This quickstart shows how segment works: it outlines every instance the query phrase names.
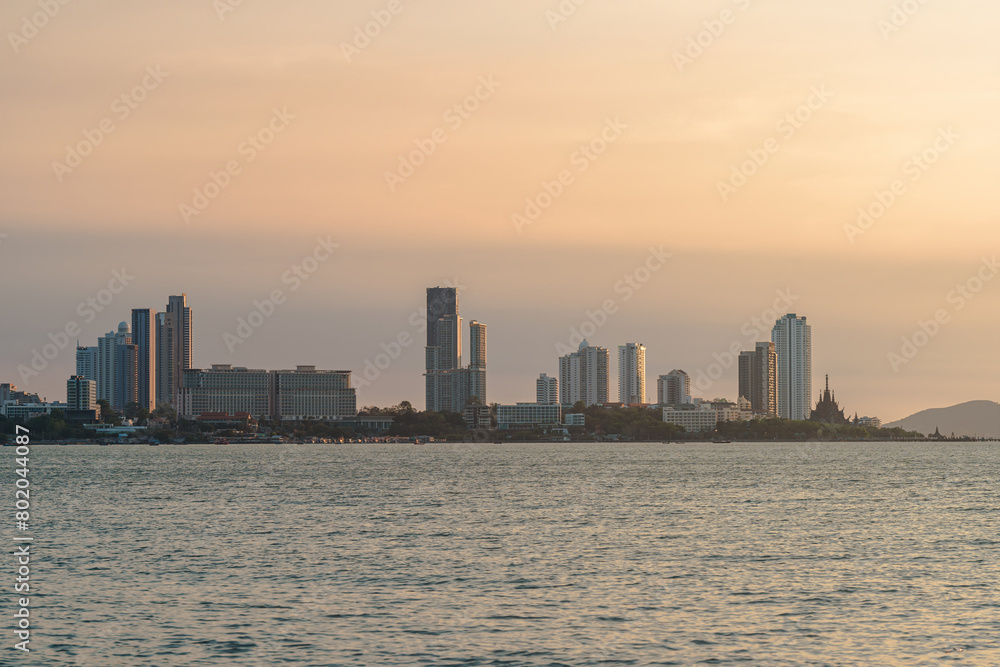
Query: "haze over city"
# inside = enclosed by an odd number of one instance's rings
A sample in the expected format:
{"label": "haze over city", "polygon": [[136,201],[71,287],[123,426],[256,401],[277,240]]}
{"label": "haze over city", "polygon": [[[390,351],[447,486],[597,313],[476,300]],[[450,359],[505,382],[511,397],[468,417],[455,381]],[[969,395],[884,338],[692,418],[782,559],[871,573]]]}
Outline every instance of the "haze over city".
{"label": "haze over city", "polygon": [[[2,378],[57,399],[75,365],[71,346],[37,377],[21,383],[16,368],[74,320],[85,345],[114,328],[136,307],[161,307],[167,295],[186,293],[195,313],[194,366],[222,363],[272,369],[307,364],[356,372],[405,331],[416,341],[357,397],[359,405],[423,402],[423,335],[412,323],[430,285],[459,286],[462,315],[490,327],[489,396],[498,403],[532,399],[536,375],[556,372],[559,347],[610,298],[618,308],[589,340],[610,349],[634,340],[646,344],[648,378],[682,367],[695,378],[732,347],[768,339],[772,319],[751,336],[754,318],[794,311],[812,325],[814,377],[829,374],[843,408],[892,420],[922,409],[997,397],[1000,282],[996,278],[998,117],[996,5],[973,1],[928,5],[900,19],[891,2],[795,3],[720,2],[716,5],[588,2],[563,15],[557,3],[402,3],[384,20],[389,2],[242,4],[187,0],[165,6],[150,3],[63,5],[34,36],[11,40],[2,52],[3,101],[0,257],[6,281]],[[235,347],[224,338],[277,288],[288,297],[252,335]],[[123,271],[135,279],[89,322],[77,309]],[[893,365],[889,356],[936,318],[940,325],[912,358]],[[16,1],[0,9],[0,23],[16,34],[38,4]],[[616,289],[655,253],[670,256],[636,288]],[[702,395],[736,398],[736,364]],[[357,38],[379,16],[375,38]],[[312,256],[316,270],[297,271]],[[334,247],[321,262],[314,250]]]}

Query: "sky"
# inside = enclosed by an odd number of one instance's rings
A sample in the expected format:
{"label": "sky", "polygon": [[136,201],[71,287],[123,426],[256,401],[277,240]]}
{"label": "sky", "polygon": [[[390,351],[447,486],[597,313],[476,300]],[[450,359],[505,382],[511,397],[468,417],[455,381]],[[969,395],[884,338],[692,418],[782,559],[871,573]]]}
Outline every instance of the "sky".
{"label": "sky", "polygon": [[588,342],[612,349],[631,341],[647,347],[647,393],[655,400],[655,377],[680,367],[695,378],[695,396],[736,398],[738,373],[729,353],[768,338],[774,312],[805,315],[812,327],[814,395],[827,375],[846,412],[897,420],[918,410],[999,397],[1000,245],[996,154],[1000,154],[1000,44],[994,38],[1000,7],[985,0],[943,2],[742,0],[690,2],[364,0],[352,2],[235,0],[9,1],[0,6],[0,148],[0,273],[5,283],[0,331],[0,380],[60,401],[75,364],[72,343],[41,361],[34,355],[68,328],[89,346],[139,307],[165,308],[168,295],[186,293],[194,312],[194,365],[221,363],[272,369],[304,364],[354,371],[359,405],[423,404],[421,310],[427,286],[457,285],[462,317],[489,325],[488,399],[492,402],[532,401],[538,373],[556,374],[559,351],[575,342],[572,329],[596,321]]}

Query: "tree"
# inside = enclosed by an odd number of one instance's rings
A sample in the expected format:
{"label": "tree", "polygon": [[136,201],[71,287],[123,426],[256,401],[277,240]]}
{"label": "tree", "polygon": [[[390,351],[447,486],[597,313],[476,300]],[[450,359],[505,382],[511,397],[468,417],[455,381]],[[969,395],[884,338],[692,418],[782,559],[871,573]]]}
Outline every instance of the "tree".
{"label": "tree", "polygon": [[167,401],[159,404],[150,416],[154,418],[165,419],[172,423],[175,423],[177,419],[177,412]]}
{"label": "tree", "polygon": [[105,399],[99,399],[97,403],[100,409],[100,422],[107,424],[120,425],[121,421],[120,415],[112,409],[110,403]]}
{"label": "tree", "polygon": [[358,416],[392,416],[416,413],[410,402],[405,400],[396,405],[384,408],[373,406],[365,406],[358,410]]}
{"label": "tree", "polygon": [[138,403],[134,402],[127,405],[124,411],[125,417],[131,420],[138,425],[144,425],[147,421],[150,414],[147,408],[143,407]]}

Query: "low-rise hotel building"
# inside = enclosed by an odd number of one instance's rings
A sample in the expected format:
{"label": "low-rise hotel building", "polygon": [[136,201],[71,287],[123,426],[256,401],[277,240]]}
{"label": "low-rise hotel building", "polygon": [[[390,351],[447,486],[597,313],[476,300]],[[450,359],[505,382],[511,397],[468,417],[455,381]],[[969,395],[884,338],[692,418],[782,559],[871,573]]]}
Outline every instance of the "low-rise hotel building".
{"label": "low-rise hotel building", "polygon": [[562,410],[560,405],[555,405],[531,403],[519,403],[512,405],[498,405],[497,410],[497,416],[498,428],[502,430],[539,428],[544,427],[558,427],[561,423]]}
{"label": "low-rise hotel building", "polygon": [[184,369],[179,414],[188,419],[194,419],[205,413],[248,413],[255,419],[273,419],[289,421],[335,421],[356,416],[356,393],[351,384],[350,371],[328,371],[316,370],[315,366],[300,366],[293,370],[269,371],[218,364],[209,369]]}
{"label": "low-rise hotel building", "polygon": [[687,409],[677,409],[670,406],[663,408],[663,422],[683,426],[687,432],[698,432],[713,431],[717,428],[718,416],[717,410],[711,408]]}
{"label": "low-rise hotel building", "polygon": [[284,421],[303,421],[307,420],[330,421],[356,416],[357,412],[355,389],[351,387],[351,371],[332,371],[316,370],[316,366],[298,366],[296,370],[272,371],[277,412],[276,417]]}

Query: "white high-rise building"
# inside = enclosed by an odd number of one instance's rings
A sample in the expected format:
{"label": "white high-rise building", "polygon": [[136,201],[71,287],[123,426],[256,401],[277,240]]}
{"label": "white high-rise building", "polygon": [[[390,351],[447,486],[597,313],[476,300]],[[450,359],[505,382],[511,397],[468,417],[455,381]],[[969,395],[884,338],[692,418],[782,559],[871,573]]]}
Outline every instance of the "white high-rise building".
{"label": "white high-rise building", "polygon": [[812,380],[811,355],[811,328],[806,322],[806,317],[798,317],[793,313],[778,319],[772,331],[772,341],[775,345],[777,360],[777,410],[779,418],[797,420],[807,420],[811,414]]}
{"label": "white high-rise building", "polygon": [[123,409],[125,405],[119,405],[119,397],[134,392],[133,386],[130,393],[125,386],[118,386],[126,381],[129,369],[124,367],[120,369],[123,353],[120,349],[132,344],[131,336],[128,323],[120,322],[117,331],[109,332],[98,340],[96,360],[97,366],[96,380],[97,384],[97,399],[107,400],[114,409]]}
{"label": "white high-rise building", "polygon": [[97,394],[98,400],[112,401],[114,390],[113,384],[115,356],[114,352],[115,344],[115,332],[109,332],[98,340],[96,360],[97,364],[96,372]]}
{"label": "white high-rise building", "polygon": [[606,348],[591,347],[585,339],[580,344],[577,352],[561,357],[559,361],[560,374],[558,380],[560,403],[564,405],[571,405],[579,401],[584,402],[587,406],[607,404],[609,387],[609,352]]}
{"label": "white high-rise building", "polygon": [[542,373],[536,381],[536,404],[559,404],[559,383],[558,378],[552,377]]}
{"label": "white high-rise building", "polygon": [[556,381],[559,391],[559,404],[570,405],[582,400],[581,361],[581,352],[564,356],[559,358],[559,376]]}
{"label": "white high-rise building", "polygon": [[630,343],[619,346],[619,401],[627,406],[646,404],[645,371],[645,347],[640,343]]}
{"label": "white high-rise building", "polygon": [[690,376],[683,370],[674,369],[669,374],[659,376],[657,384],[657,403],[662,406],[673,405],[682,405],[691,403],[690,385]]}
{"label": "white high-rise building", "polygon": [[78,342],[76,353],[76,375],[96,382],[98,370],[98,346],[85,347],[81,347]]}

